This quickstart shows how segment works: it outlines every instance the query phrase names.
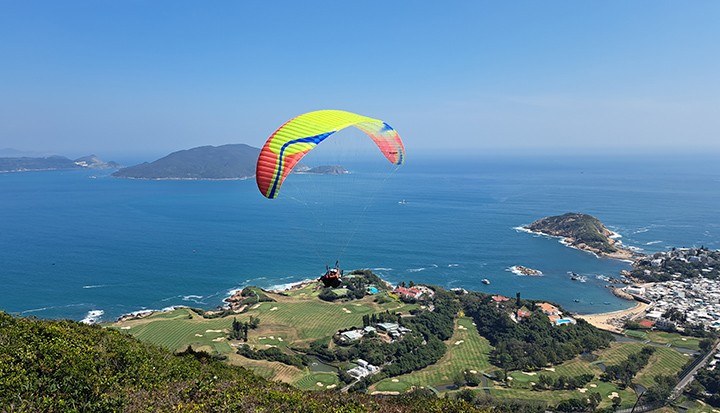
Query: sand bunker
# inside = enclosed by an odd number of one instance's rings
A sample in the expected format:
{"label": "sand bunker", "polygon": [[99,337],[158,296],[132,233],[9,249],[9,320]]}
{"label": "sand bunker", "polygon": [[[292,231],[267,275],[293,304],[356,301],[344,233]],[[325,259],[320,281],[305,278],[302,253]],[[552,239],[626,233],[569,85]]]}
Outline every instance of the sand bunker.
{"label": "sand bunker", "polygon": [[533,376],[537,375],[537,373],[535,372],[521,372],[526,375]]}
{"label": "sand bunker", "polygon": [[196,332],[195,336],[198,337],[203,337],[203,335],[201,334],[197,334]]}
{"label": "sand bunker", "polygon": [[344,312],[349,314],[350,313],[352,312],[346,308],[343,308],[343,310]]}
{"label": "sand bunker", "polygon": [[477,374],[477,371],[475,370],[470,370],[468,371],[472,374]]}
{"label": "sand bunker", "polygon": [[613,392],[608,395],[608,398],[612,399],[619,396],[619,394],[618,393],[613,391]]}
{"label": "sand bunker", "polygon": [[544,370],[551,371],[551,372],[555,372],[555,368],[553,367],[549,367],[551,368],[544,368]]}
{"label": "sand bunker", "polygon": [[320,387],[324,387],[323,383],[319,382],[317,382],[316,385]]}
{"label": "sand bunker", "polygon": [[461,325],[457,328],[460,330],[467,330],[467,328]]}
{"label": "sand bunker", "polygon": [[391,381],[395,383],[399,382],[399,380],[397,379],[392,379]]}
{"label": "sand bunker", "polygon": [[584,393],[588,391],[588,389],[586,388],[580,388],[576,390],[580,391],[578,392]]}
{"label": "sand bunker", "polygon": [[332,384],[325,387],[328,389],[332,389],[338,386],[336,384]]}
{"label": "sand bunker", "polygon": [[220,333],[224,331],[222,330],[207,330],[204,332],[209,333]]}
{"label": "sand bunker", "polygon": [[252,309],[256,309],[262,305],[262,303],[258,303],[254,305],[250,308]]}
{"label": "sand bunker", "polygon": [[274,307],[269,310],[271,311],[275,311],[279,308],[278,307]]}
{"label": "sand bunker", "polygon": [[211,341],[216,342],[224,341],[225,339],[225,337],[220,337],[216,338]]}
{"label": "sand bunker", "polygon": [[589,386],[593,388],[596,388],[597,386],[597,384],[590,384]]}
{"label": "sand bunker", "polygon": [[124,326],[119,329],[123,330],[127,330],[131,328],[130,326]]}
{"label": "sand bunker", "polygon": [[463,343],[465,341],[463,340],[458,340],[460,341],[456,341],[454,344],[454,345],[458,345]]}

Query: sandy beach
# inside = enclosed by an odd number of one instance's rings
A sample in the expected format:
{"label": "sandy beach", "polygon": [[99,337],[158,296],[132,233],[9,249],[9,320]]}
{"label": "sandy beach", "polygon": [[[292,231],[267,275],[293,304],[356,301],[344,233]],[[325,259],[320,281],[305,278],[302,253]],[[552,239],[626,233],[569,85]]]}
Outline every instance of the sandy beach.
{"label": "sandy beach", "polygon": [[598,328],[614,332],[622,333],[622,328],[618,328],[614,324],[621,326],[622,322],[617,320],[632,319],[643,315],[649,306],[648,304],[637,302],[635,306],[629,309],[603,313],[583,315],[578,315],[577,318],[583,319],[594,326]]}

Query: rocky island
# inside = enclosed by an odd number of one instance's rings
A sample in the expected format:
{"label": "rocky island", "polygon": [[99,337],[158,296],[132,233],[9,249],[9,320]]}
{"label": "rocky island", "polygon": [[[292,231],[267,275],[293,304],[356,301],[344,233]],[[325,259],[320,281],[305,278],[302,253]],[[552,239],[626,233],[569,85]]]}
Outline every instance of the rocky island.
{"label": "rocky island", "polygon": [[[112,176],[122,178],[156,180],[237,180],[254,178],[256,170],[256,162],[261,149],[244,144],[228,144],[219,146],[204,146],[175,152],[152,162],[147,162],[118,170]],[[349,172],[341,166],[324,166],[310,167],[306,165],[299,164],[293,169],[294,173],[332,175],[345,174]]]}
{"label": "rocky island", "polygon": [[575,213],[567,213],[562,215],[542,218],[523,228],[532,232],[563,238],[563,242],[572,247],[591,252],[597,255],[617,259],[632,259],[637,255],[632,251],[623,247],[620,241],[613,238],[618,235],[607,229],[597,218],[587,214]]}

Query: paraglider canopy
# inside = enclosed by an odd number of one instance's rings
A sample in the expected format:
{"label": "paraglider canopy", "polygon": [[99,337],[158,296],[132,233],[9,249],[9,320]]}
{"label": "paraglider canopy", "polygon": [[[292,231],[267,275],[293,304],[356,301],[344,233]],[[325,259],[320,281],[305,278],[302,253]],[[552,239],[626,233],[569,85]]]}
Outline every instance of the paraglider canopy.
{"label": "paraglider canopy", "polygon": [[395,165],[402,165],[405,156],[404,146],[397,132],[384,121],[341,110],[322,110],[303,114],[290,120],[273,133],[266,142],[259,155],[256,170],[256,179],[258,187],[263,196],[272,199],[277,197],[280,187],[295,165],[311,150],[320,143],[338,131],[351,126],[361,130],[373,140],[381,152],[389,162]]}

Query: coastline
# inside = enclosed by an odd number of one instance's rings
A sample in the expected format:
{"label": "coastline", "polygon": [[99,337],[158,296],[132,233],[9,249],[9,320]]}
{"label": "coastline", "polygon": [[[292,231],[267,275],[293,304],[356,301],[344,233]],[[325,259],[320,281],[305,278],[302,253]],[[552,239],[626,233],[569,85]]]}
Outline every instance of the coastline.
{"label": "coastline", "polygon": [[606,258],[619,260],[631,263],[635,262],[635,258],[644,255],[624,246],[621,241],[616,239],[623,237],[619,234],[611,231],[613,235],[609,237],[611,239],[615,241],[614,246],[618,248],[618,252],[612,253],[604,253],[588,248],[583,248],[584,244],[574,245],[575,239],[572,238],[535,231],[529,229],[525,226],[519,226],[512,228],[516,231],[558,239],[561,244],[568,247],[594,255],[597,258]]}
{"label": "coastline", "polygon": [[597,328],[612,332],[621,333],[623,329],[619,328],[612,324],[613,320],[614,322],[637,318],[642,315],[651,305],[640,302],[636,302],[635,306],[624,310],[619,310],[610,312],[590,314],[580,315],[575,316],[586,321]]}

